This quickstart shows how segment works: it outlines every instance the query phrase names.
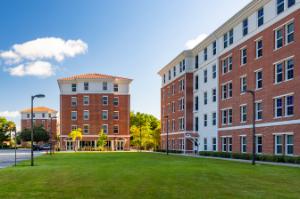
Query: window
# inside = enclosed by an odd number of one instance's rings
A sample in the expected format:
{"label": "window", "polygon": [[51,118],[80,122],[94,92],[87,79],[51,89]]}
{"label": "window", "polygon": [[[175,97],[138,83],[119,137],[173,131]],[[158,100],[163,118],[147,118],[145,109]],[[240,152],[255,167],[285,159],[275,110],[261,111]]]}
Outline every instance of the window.
{"label": "window", "polygon": [[180,62],[179,67],[180,74],[183,70],[182,67],[182,62]]}
{"label": "window", "polygon": [[107,82],[103,82],[102,85],[102,89],[103,91],[107,91],[108,89],[108,83]]}
{"label": "window", "polygon": [[89,105],[89,96],[83,96],[83,105]]}
{"label": "window", "polygon": [[232,97],[232,82],[229,82],[222,85],[222,98],[223,100],[228,99]]}
{"label": "window", "polygon": [[204,70],[204,83],[207,83],[207,74],[208,74],[207,70]]}
{"label": "window", "polygon": [[197,54],[195,57],[195,68],[198,69],[199,65],[199,58]]}
{"label": "window", "polygon": [[275,135],[275,154],[278,155],[283,153],[283,135]]}
{"label": "window", "polygon": [[42,113],[42,118],[45,118],[45,113]]}
{"label": "window", "polygon": [[245,123],[247,120],[247,105],[241,105],[240,108],[240,121],[241,123]]}
{"label": "window", "polygon": [[175,113],[175,102],[173,100],[172,105],[172,113]]}
{"label": "window", "polygon": [[222,113],[222,125],[227,125],[232,124],[232,110],[230,107],[229,109],[225,109],[221,111]]}
{"label": "window", "polygon": [[212,78],[215,79],[217,75],[217,70],[216,72],[217,68],[216,65],[213,65],[212,68]]}
{"label": "window", "polygon": [[76,92],[77,88],[77,85],[76,84],[72,84],[72,92]]}
{"label": "window", "polygon": [[185,127],[184,122],[184,118],[182,117],[180,118],[179,119],[179,130],[184,130]]}
{"label": "window", "polygon": [[205,62],[208,58],[207,52],[207,48],[205,48],[204,51],[204,60]]}
{"label": "window", "polygon": [[207,105],[208,99],[207,100],[208,95],[207,97],[207,92],[204,92],[204,105]]}
{"label": "window", "polygon": [[277,0],[277,14],[281,14],[284,10],[285,4],[284,6],[284,1],[286,0]]}
{"label": "window", "polygon": [[232,28],[229,32],[229,45],[233,44],[234,38],[233,30]]}
{"label": "window", "polygon": [[118,84],[114,84],[114,92],[118,92],[119,91],[119,87]]}
{"label": "window", "polygon": [[199,118],[197,117],[195,117],[195,131],[198,131],[199,129]]}
{"label": "window", "polygon": [[295,0],[288,0],[288,8],[289,8],[294,5],[295,5]]}
{"label": "window", "polygon": [[172,132],[175,132],[175,119],[172,119]]}
{"label": "window", "polygon": [[231,71],[232,69],[232,56],[228,57],[223,60],[222,66],[222,70],[223,74],[225,74]]}
{"label": "window", "polygon": [[71,119],[74,120],[72,121],[77,120],[77,111],[72,111],[71,114]]}
{"label": "window", "polygon": [[30,118],[30,114],[27,114],[27,118]]}
{"label": "window", "polygon": [[199,97],[197,95],[195,98],[195,111],[198,111],[199,107]]}
{"label": "window", "polygon": [[279,83],[283,81],[283,63],[279,63],[275,65],[275,83]]}
{"label": "window", "polygon": [[182,62],[182,70],[185,71],[185,59],[183,59]]}
{"label": "window", "polygon": [[279,29],[275,31],[275,36],[276,40],[275,41],[275,48],[278,49],[282,47],[283,45],[283,29]]}
{"label": "window", "polygon": [[108,134],[108,124],[102,124],[102,128],[100,129],[102,129],[104,134]]}
{"label": "window", "polygon": [[227,32],[225,35],[224,33],[223,40],[224,49],[228,47],[228,37]]}
{"label": "window", "polygon": [[216,102],[217,98],[216,94],[217,95],[216,89],[215,87],[212,91],[212,101],[215,102]]}
{"label": "window", "polygon": [[247,62],[247,49],[245,48],[241,50],[241,65],[245,65]]}
{"label": "window", "polygon": [[84,134],[88,134],[89,132],[89,125],[85,125],[87,124],[83,125],[83,132]]}
{"label": "window", "polygon": [[163,83],[166,83],[166,77],[164,73],[163,78]]}
{"label": "window", "polygon": [[288,24],[286,28],[286,43],[288,44],[294,41],[294,24],[293,22],[289,24]]}
{"label": "window", "polygon": [[289,80],[294,78],[294,63],[293,59],[289,59],[291,60],[287,60],[286,65],[286,74],[285,72],[286,76],[286,80]]}
{"label": "window", "polygon": [[232,137],[222,137],[222,152],[232,152]]}
{"label": "window", "polygon": [[208,117],[207,119],[207,114],[204,114],[204,127],[207,127],[207,124],[208,120],[207,122]]}
{"label": "window", "polygon": [[257,59],[263,56],[263,41],[262,40],[258,40],[257,42],[256,40],[256,57]]}
{"label": "window", "polygon": [[171,70],[169,70],[168,73],[168,80],[171,80]]}
{"label": "window", "polygon": [[71,131],[77,130],[77,128],[78,130],[77,125],[71,125]]}
{"label": "window", "polygon": [[285,99],[285,110],[286,108],[285,112],[285,115],[288,116],[292,116],[294,113],[294,98],[291,94],[291,96],[286,96]]}
{"label": "window", "polygon": [[113,105],[116,106],[120,105],[119,104],[119,98],[118,97],[114,97],[113,101]]}
{"label": "window", "polygon": [[108,96],[102,96],[102,105],[108,105]]}
{"label": "window", "polygon": [[115,120],[119,120],[119,111],[114,111],[113,114],[113,119]]}
{"label": "window", "polygon": [[257,154],[261,154],[262,152],[262,136],[256,136],[256,152]]}
{"label": "window", "polygon": [[256,71],[255,73],[256,85],[256,89],[261,89],[263,86],[263,73],[260,69],[260,71]]}
{"label": "window", "polygon": [[216,47],[217,48],[216,44],[217,46],[216,41],[214,41],[213,44],[213,55],[216,55],[216,49],[217,51]]}
{"label": "window", "polygon": [[185,83],[183,78],[182,80],[179,81],[179,89],[180,91],[184,91],[185,87]]}
{"label": "window", "polygon": [[223,137],[222,138],[222,152],[227,152],[227,138]]}
{"label": "window", "polygon": [[262,26],[264,23],[264,8],[263,7],[259,9],[257,13],[257,21],[258,27]]}
{"label": "window", "polygon": [[106,110],[102,110],[102,120],[108,120],[108,111]]}
{"label": "window", "polygon": [[212,150],[215,151],[217,150],[217,140],[214,136],[214,138],[212,138]]}
{"label": "window", "polygon": [[89,90],[89,83],[88,82],[84,82],[84,90],[87,91]]}
{"label": "window", "polygon": [[173,77],[176,77],[176,66],[174,66],[173,69]]}
{"label": "window", "polygon": [[204,138],[204,151],[207,151],[207,138]]}
{"label": "window", "polygon": [[232,152],[232,137],[229,137],[228,140],[228,152]]}
{"label": "window", "polygon": [[247,137],[245,136],[240,136],[240,141],[241,147],[240,145],[241,153],[246,153],[247,151]]}
{"label": "window", "polygon": [[71,105],[72,107],[76,107],[77,105],[77,97],[72,97],[71,100]]}
{"label": "window", "polygon": [[293,155],[294,151],[294,136],[292,135],[286,135],[286,140],[285,138],[286,142],[286,147],[285,152],[286,150],[286,155]]}
{"label": "window", "polygon": [[89,111],[88,110],[84,110],[83,113],[83,119],[85,120],[89,120]]}
{"label": "window", "polygon": [[275,115],[276,119],[278,117],[282,117],[283,115],[283,107],[282,98],[278,98],[276,99],[275,100]]}
{"label": "window", "polygon": [[119,126],[118,125],[114,125],[113,128],[113,132],[114,134],[118,134],[119,132]]}
{"label": "window", "polygon": [[216,112],[213,112],[212,115],[212,125],[215,126],[216,126]]}
{"label": "window", "polygon": [[199,78],[197,74],[195,77],[195,90],[198,90],[199,80]]}
{"label": "window", "polygon": [[257,102],[255,103],[256,117],[257,122],[258,121],[263,119],[263,113],[262,106],[262,102],[260,101],[261,102]]}
{"label": "window", "polygon": [[180,98],[179,101],[178,106],[179,104],[179,111],[183,111],[185,107],[184,106],[184,98]]}
{"label": "window", "polygon": [[247,78],[248,77],[244,76],[240,78],[240,91],[241,93],[245,93],[247,89]]}
{"label": "window", "polygon": [[248,19],[249,18],[243,20],[243,36],[246,36],[248,33]]}

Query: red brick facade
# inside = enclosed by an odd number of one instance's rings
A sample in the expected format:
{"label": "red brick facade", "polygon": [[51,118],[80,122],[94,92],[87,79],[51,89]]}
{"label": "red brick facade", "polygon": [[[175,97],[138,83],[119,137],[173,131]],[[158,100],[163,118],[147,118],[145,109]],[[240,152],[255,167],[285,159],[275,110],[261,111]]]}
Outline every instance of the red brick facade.
{"label": "red brick facade", "polygon": [[[242,152],[241,140],[241,136],[246,136],[246,152],[252,152],[252,127],[251,129],[253,110],[251,94],[245,93],[241,93],[241,77],[246,76],[247,88],[255,91],[256,96],[255,100],[261,104],[262,114],[262,118],[256,122],[257,126],[256,132],[262,139],[262,154],[287,154],[288,146],[292,141],[293,149],[289,148],[290,152],[288,155],[300,155],[300,126],[299,122],[300,116],[300,109],[298,101],[300,100],[300,92],[299,88],[300,82],[300,71],[298,66],[300,63],[300,11],[298,10],[289,16],[269,27],[253,37],[242,43],[220,57],[219,90],[219,149],[225,151],[230,151],[228,144],[231,141],[222,139],[227,136],[232,138],[232,148],[232,152]],[[279,28],[286,29],[289,23],[294,23],[294,41],[288,44],[287,43],[286,31],[283,31],[284,45],[280,48],[275,50],[275,31]],[[222,99],[222,85],[232,80],[232,96],[228,99]],[[222,66],[224,58],[232,55],[232,71],[222,75]],[[223,125],[223,113],[222,109],[232,108],[232,124],[227,125]],[[283,81],[276,84],[276,64],[283,62]],[[263,44],[263,54],[261,58],[256,58],[256,41],[262,40]],[[286,69],[288,60],[292,60],[294,64],[293,71],[293,78],[287,79],[287,74]],[[293,106],[293,113],[287,116],[287,112],[286,101],[288,96],[292,96]],[[245,122],[241,123],[240,105],[247,105],[247,118]],[[255,71],[262,71],[262,88],[257,90],[256,77]],[[282,98],[282,117],[275,117],[278,112],[275,105],[278,103],[276,98]],[[247,63],[241,66],[241,49],[247,48]],[[292,135],[288,140],[288,135]],[[277,138],[279,140],[276,145]],[[278,138],[281,134],[282,137]]]}

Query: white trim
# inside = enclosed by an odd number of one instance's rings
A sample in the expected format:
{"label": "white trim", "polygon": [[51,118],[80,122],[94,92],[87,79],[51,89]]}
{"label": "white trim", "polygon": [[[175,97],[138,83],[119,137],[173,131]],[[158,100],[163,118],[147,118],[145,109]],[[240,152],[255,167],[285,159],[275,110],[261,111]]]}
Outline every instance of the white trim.
{"label": "white trim", "polygon": [[288,21],[287,21],[284,23],[280,25],[273,29],[273,31],[275,31],[291,23],[295,21],[295,18],[292,18]]}
{"label": "white trim", "polygon": [[282,63],[286,61],[295,57],[295,55],[294,55],[287,57],[277,61],[272,64],[275,65],[279,63]]}
{"label": "white trim", "polygon": [[272,99],[276,99],[288,96],[294,95],[296,93],[292,92],[290,93],[289,93],[278,96],[273,97]]}
{"label": "white trim", "polygon": [[272,133],[272,135],[294,135],[294,132],[282,132],[280,133]]}
{"label": "white trim", "polygon": [[[278,126],[287,125],[300,124],[300,119],[298,120],[281,121],[279,122],[271,122],[256,124],[256,127],[261,127]],[[236,126],[230,127],[218,128],[219,131],[227,131],[232,130],[245,129],[252,128],[252,125],[245,125],[241,126]]]}

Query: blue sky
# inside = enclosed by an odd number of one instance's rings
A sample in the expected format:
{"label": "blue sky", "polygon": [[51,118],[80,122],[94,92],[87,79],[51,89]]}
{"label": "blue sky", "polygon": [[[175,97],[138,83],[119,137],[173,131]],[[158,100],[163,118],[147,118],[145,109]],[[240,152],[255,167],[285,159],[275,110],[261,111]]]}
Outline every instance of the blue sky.
{"label": "blue sky", "polygon": [[[0,52],[6,52],[13,49],[12,45],[21,44],[41,38],[53,37],[59,38],[63,41],[71,40],[84,42],[88,47],[72,56],[64,55],[63,59],[58,61],[55,57],[42,58],[34,60],[30,58],[19,63],[7,63],[2,57],[0,61],[1,66],[0,75],[1,86],[0,115],[10,115],[9,119],[19,122],[20,118],[16,116],[15,112],[30,106],[30,95],[43,92],[48,97],[37,101],[36,105],[47,106],[59,110],[59,90],[56,80],[60,77],[64,77],[76,74],[93,72],[124,76],[134,79],[131,88],[131,110],[145,112],[160,116],[160,85],[161,81],[157,73],[159,69],[165,65],[179,53],[186,48],[186,42],[193,39],[202,34],[208,34],[213,31],[249,2],[250,0],[129,0],[92,0],[86,1],[60,0],[42,1],[38,0],[24,1],[2,0],[1,4],[0,21],[1,26],[0,41]],[[23,72],[21,76],[12,75],[8,69],[24,64],[32,63],[35,61],[47,61],[55,70],[46,77]]]}

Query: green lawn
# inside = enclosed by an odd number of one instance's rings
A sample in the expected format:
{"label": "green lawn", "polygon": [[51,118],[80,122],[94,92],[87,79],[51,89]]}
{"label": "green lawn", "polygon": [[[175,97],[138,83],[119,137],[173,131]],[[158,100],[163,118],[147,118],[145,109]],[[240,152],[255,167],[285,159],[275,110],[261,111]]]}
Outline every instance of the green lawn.
{"label": "green lawn", "polygon": [[246,163],[239,163],[228,161],[175,156],[167,156],[162,154],[144,153],[60,153],[53,156],[45,155],[36,159],[37,166],[32,168],[28,166],[29,161],[20,163],[16,168],[12,167],[0,170],[0,198],[6,199],[11,198],[15,199],[20,198],[24,199],[31,198],[38,199],[55,198],[70,199],[79,198],[86,199],[93,198],[102,199],[163,199],[182,198],[186,199],[213,198],[228,198],[232,199],[237,198],[273,198],[300,198],[300,169],[296,168],[262,165],[258,165],[254,167]]}

